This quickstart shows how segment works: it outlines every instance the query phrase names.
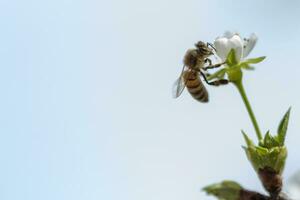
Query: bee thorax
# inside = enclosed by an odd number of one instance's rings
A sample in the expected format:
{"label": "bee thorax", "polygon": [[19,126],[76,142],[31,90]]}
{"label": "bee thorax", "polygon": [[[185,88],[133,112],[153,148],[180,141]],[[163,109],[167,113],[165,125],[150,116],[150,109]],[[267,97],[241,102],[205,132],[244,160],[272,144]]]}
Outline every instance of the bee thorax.
{"label": "bee thorax", "polygon": [[190,68],[194,68],[197,64],[198,60],[198,54],[196,50],[188,50],[185,55],[184,58],[184,65],[190,67]]}

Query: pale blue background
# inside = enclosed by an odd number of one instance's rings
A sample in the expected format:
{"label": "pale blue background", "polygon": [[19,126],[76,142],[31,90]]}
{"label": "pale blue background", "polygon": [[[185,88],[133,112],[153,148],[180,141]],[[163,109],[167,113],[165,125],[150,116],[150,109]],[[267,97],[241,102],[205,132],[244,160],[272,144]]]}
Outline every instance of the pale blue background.
{"label": "pale blue background", "polygon": [[245,74],[246,87],[263,131],[270,129],[274,132],[281,117],[291,104],[293,109],[287,141],[289,156],[285,173],[287,178],[300,168],[299,148],[300,140],[300,96],[299,88],[300,58],[300,1],[267,0],[245,1],[153,0],[149,1],[133,0],[98,1],[94,0],[56,0],[42,1],[0,0],[0,92],[0,134],[0,200],[9,200],[183,200],[212,199],[199,190],[207,184],[225,179],[234,179],[252,189],[262,190],[260,185],[241,148],[244,142],[240,132],[241,127],[254,137],[253,129],[237,92],[232,85],[222,88],[209,88],[211,100],[209,104],[199,104],[185,92],[177,101],[171,98],[171,85],[180,73],[184,52],[198,40],[211,41],[226,30],[233,30],[245,35],[256,32],[260,41],[250,56],[267,56],[266,61],[258,65],[256,71]]}

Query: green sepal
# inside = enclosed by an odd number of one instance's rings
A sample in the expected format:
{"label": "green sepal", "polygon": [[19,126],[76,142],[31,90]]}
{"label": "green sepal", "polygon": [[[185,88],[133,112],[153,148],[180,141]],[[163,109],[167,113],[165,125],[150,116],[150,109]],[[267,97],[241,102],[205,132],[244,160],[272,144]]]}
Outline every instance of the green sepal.
{"label": "green sepal", "polygon": [[208,195],[212,195],[216,197],[220,200],[239,200],[240,196],[240,191],[243,189],[241,185],[236,182],[227,180],[220,183],[218,183],[207,186],[204,188],[203,189]]}
{"label": "green sepal", "polygon": [[218,70],[218,71],[211,75],[206,78],[209,80],[211,80],[216,78],[221,79],[223,79],[226,73],[226,68],[225,68]]}
{"label": "green sepal", "polygon": [[255,64],[260,62],[264,60],[267,57],[263,56],[261,57],[248,59],[240,62],[238,62],[236,58],[236,54],[234,49],[231,49],[227,56],[226,61],[226,67],[216,72],[208,77],[208,80],[217,79],[223,79],[226,73],[228,77],[228,80],[231,82],[237,82],[241,81],[243,74],[242,69],[249,70],[254,70],[255,68],[249,64]]}
{"label": "green sepal", "polygon": [[229,67],[230,67],[234,66],[238,64],[236,57],[235,50],[233,49],[231,49],[227,56],[226,62]]}
{"label": "green sepal", "polygon": [[249,70],[253,70],[251,71],[255,70],[255,67],[252,66],[247,63],[244,63],[244,62],[240,64],[240,66],[242,69]]}
{"label": "green sepal", "polygon": [[261,57],[253,58],[245,60],[244,63],[251,64],[256,64],[262,62],[266,57],[267,56],[263,56]]}
{"label": "green sepal", "polygon": [[232,82],[237,82],[241,81],[242,77],[243,77],[243,73],[241,69],[238,65],[234,65],[236,66],[233,66],[227,69],[226,71],[228,78],[229,81]]}
{"label": "green sepal", "polygon": [[286,112],[279,125],[278,128],[277,133],[278,131],[278,135],[277,135],[279,143],[283,146],[284,144],[287,130],[289,121],[289,119],[291,108],[289,108],[287,112]]}

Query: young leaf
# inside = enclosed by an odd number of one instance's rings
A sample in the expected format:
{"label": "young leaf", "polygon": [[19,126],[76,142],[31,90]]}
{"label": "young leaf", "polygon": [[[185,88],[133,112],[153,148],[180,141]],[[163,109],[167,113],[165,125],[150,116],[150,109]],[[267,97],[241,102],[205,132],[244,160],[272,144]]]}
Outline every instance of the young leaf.
{"label": "young leaf", "polygon": [[285,114],[279,125],[278,130],[278,138],[280,145],[284,145],[285,138],[288,126],[289,119],[291,108],[289,108],[287,112]]}
{"label": "young leaf", "polygon": [[267,57],[263,56],[262,57],[247,59],[245,62],[245,63],[250,64],[256,64],[261,62]]}
{"label": "young leaf", "polygon": [[279,142],[278,141],[277,137],[273,137],[270,133],[269,131],[268,131],[265,136],[263,142],[259,144],[259,146],[269,149],[270,149],[274,147],[280,146]]}
{"label": "young leaf", "polygon": [[220,200],[238,200],[240,196],[240,192],[243,188],[237,183],[233,181],[223,181],[223,182],[210,185],[202,189],[209,195],[213,195],[219,199]]}
{"label": "young leaf", "polygon": [[227,57],[227,58],[226,62],[229,67],[236,65],[237,63],[235,52],[235,50],[233,49],[231,49]]}
{"label": "young leaf", "polygon": [[253,146],[254,146],[254,143],[253,142],[242,129],[241,131],[243,135],[245,140],[248,147]]}

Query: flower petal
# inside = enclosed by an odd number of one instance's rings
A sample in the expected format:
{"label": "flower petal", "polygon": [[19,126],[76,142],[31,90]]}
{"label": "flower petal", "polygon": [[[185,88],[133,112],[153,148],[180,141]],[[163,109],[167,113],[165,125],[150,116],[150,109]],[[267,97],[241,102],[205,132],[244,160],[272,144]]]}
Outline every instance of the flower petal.
{"label": "flower petal", "polygon": [[233,37],[235,35],[240,35],[236,32],[226,31],[223,36],[224,37],[229,39]]}
{"label": "flower petal", "polygon": [[236,59],[238,63],[241,59],[243,55],[243,43],[241,37],[239,35],[235,35],[230,39],[228,41],[228,47],[226,48],[230,49],[228,50],[228,54],[231,49],[234,49],[235,51]]}
{"label": "flower petal", "polygon": [[229,39],[225,37],[217,38],[214,43],[216,50],[217,55],[221,58],[222,61],[225,61],[227,58],[228,54],[232,48],[233,49],[235,50],[236,59],[238,63],[241,59],[243,54],[243,44],[242,40],[239,35],[235,34],[230,38]]}
{"label": "flower petal", "polygon": [[252,33],[248,39],[245,38],[244,41],[244,47],[243,47],[244,49],[243,58],[247,57],[250,53],[254,47],[256,43],[258,38],[257,38],[256,34]]}
{"label": "flower petal", "polygon": [[228,52],[229,54],[229,49],[227,48],[228,46],[228,39],[223,37],[219,38],[217,38],[214,42],[214,44],[218,57],[220,57],[222,61],[225,61],[227,57]]}

